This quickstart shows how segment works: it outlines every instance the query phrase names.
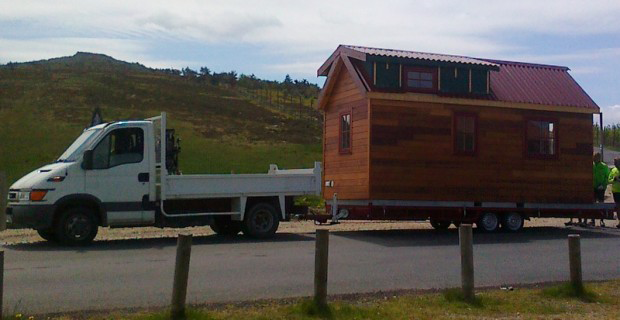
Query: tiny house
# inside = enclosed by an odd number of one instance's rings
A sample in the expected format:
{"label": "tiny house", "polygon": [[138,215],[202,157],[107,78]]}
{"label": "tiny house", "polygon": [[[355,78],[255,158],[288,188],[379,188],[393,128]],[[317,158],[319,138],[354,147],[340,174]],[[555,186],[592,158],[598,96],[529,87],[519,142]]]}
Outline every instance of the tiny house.
{"label": "tiny house", "polygon": [[489,231],[508,225],[507,219],[518,219],[512,228],[521,229],[524,219],[534,216],[608,216],[611,207],[593,203],[592,184],[593,114],[600,114],[599,107],[569,74],[567,67],[355,46],[340,45],[318,70],[318,75],[327,77],[317,104],[324,114],[323,157],[323,194],[334,219],[429,219],[438,227],[465,221],[480,223],[479,219],[492,217]]}

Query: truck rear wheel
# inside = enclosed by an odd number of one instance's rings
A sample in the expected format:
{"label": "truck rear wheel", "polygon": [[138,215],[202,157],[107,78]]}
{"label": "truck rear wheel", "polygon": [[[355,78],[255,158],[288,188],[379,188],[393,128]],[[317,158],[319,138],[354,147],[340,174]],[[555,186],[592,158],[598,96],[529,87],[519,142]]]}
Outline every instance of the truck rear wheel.
{"label": "truck rear wheel", "polygon": [[500,225],[498,216],[495,213],[489,212],[485,213],[484,212],[476,223],[477,228],[484,232],[494,232],[498,230],[499,226]]}
{"label": "truck rear wheel", "polygon": [[241,221],[233,221],[230,216],[215,216],[213,221],[210,225],[211,228],[216,234],[220,235],[233,236],[238,234],[241,230]]}
{"label": "truck rear wheel", "polygon": [[73,207],[63,212],[60,216],[56,223],[54,233],[60,242],[67,245],[86,245],[92,242],[98,231],[98,227],[93,212],[89,208],[83,207]]}
{"label": "truck rear wheel", "polygon": [[260,203],[253,206],[245,215],[244,220],[242,225],[243,233],[248,236],[255,238],[268,238],[274,235],[279,225],[279,215],[274,206],[268,203]]}
{"label": "truck rear wheel", "polygon": [[53,230],[51,229],[40,229],[42,230],[37,230],[37,232],[42,239],[49,241],[56,241],[58,240]]}
{"label": "truck rear wheel", "polygon": [[514,212],[510,212],[503,215],[501,224],[503,229],[510,232],[517,232],[521,230],[522,230],[524,223],[523,215],[522,217],[519,213]]}
{"label": "truck rear wheel", "polygon": [[432,219],[430,221],[431,226],[435,229],[438,230],[447,230],[449,227],[451,223],[450,221],[440,221]]}

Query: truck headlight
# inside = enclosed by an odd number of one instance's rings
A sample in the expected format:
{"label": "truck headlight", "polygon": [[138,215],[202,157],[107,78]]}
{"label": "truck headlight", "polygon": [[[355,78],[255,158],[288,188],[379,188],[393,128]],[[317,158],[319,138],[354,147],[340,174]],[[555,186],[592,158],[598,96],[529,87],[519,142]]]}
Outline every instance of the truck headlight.
{"label": "truck headlight", "polygon": [[18,200],[21,201],[29,201],[30,199],[30,192],[18,192]]}

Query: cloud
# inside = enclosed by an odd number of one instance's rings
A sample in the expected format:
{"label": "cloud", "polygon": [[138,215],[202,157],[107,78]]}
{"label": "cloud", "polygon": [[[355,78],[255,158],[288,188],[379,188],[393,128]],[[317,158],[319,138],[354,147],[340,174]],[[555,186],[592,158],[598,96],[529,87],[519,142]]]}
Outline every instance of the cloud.
{"label": "cloud", "polygon": [[613,105],[605,107],[601,107],[601,112],[603,113],[604,125],[616,124],[620,124],[620,104],[615,104],[617,105]]}

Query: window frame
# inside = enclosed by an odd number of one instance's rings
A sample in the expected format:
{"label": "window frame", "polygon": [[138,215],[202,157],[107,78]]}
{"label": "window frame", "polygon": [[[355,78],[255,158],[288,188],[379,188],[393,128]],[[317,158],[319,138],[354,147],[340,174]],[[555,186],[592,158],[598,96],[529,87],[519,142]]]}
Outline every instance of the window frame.
{"label": "window frame", "polygon": [[[436,93],[438,92],[438,67],[431,67],[409,66],[403,66],[402,79],[402,89],[406,92]],[[416,72],[431,73],[433,78],[431,83],[433,84],[432,88],[417,88],[408,86],[408,78],[407,76],[408,72]]]}
{"label": "window frame", "polygon": [[[477,113],[470,112],[455,111],[453,114],[452,126],[453,146],[453,154],[456,155],[471,156],[475,157],[478,155],[479,145],[479,118]],[[457,119],[460,117],[472,117],[474,120],[474,146],[473,151],[466,151],[458,149],[457,140]]]}
{"label": "window frame", "polygon": [[[525,117],[523,127],[523,147],[524,157],[527,159],[552,160],[557,160],[559,157],[559,121],[557,118],[547,117]],[[553,136],[554,144],[554,154],[549,155],[547,154],[533,154],[529,152],[528,147],[528,122],[531,121],[548,122],[553,123],[554,129],[554,138]]]}
{"label": "window frame", "polygon": [[118,127],[114,128],[101,137],[101,138],[93,148],[92,147],[93,152],[105,140],[112,134],[116,131],[120,130],[137,129],[142,133],[142,147],[141,158],[139,161],[120,163],[110,167],[110,154],[111,142],[108,138],[108,153],[107,151],[108,156],[107,167],[103,168],[94,168],[91,170],[104,170],[113,168],[119,166],[129,164],[142,163],[145,158],[145,130],[141,127]]}
{"label": "window frame", "polygon": [[[350,109],[339,113],[338,120],[339,131],[338,138],[338,146],[339,154],[352,154],[352,126],[353,122],[352,113],[352,109]],[[350,120],[349,121],[349,127],[348,136],[349,144],[348,148],[343,148],[342,143],[343,134],[342,117],[346,115],[348,115]]]}

